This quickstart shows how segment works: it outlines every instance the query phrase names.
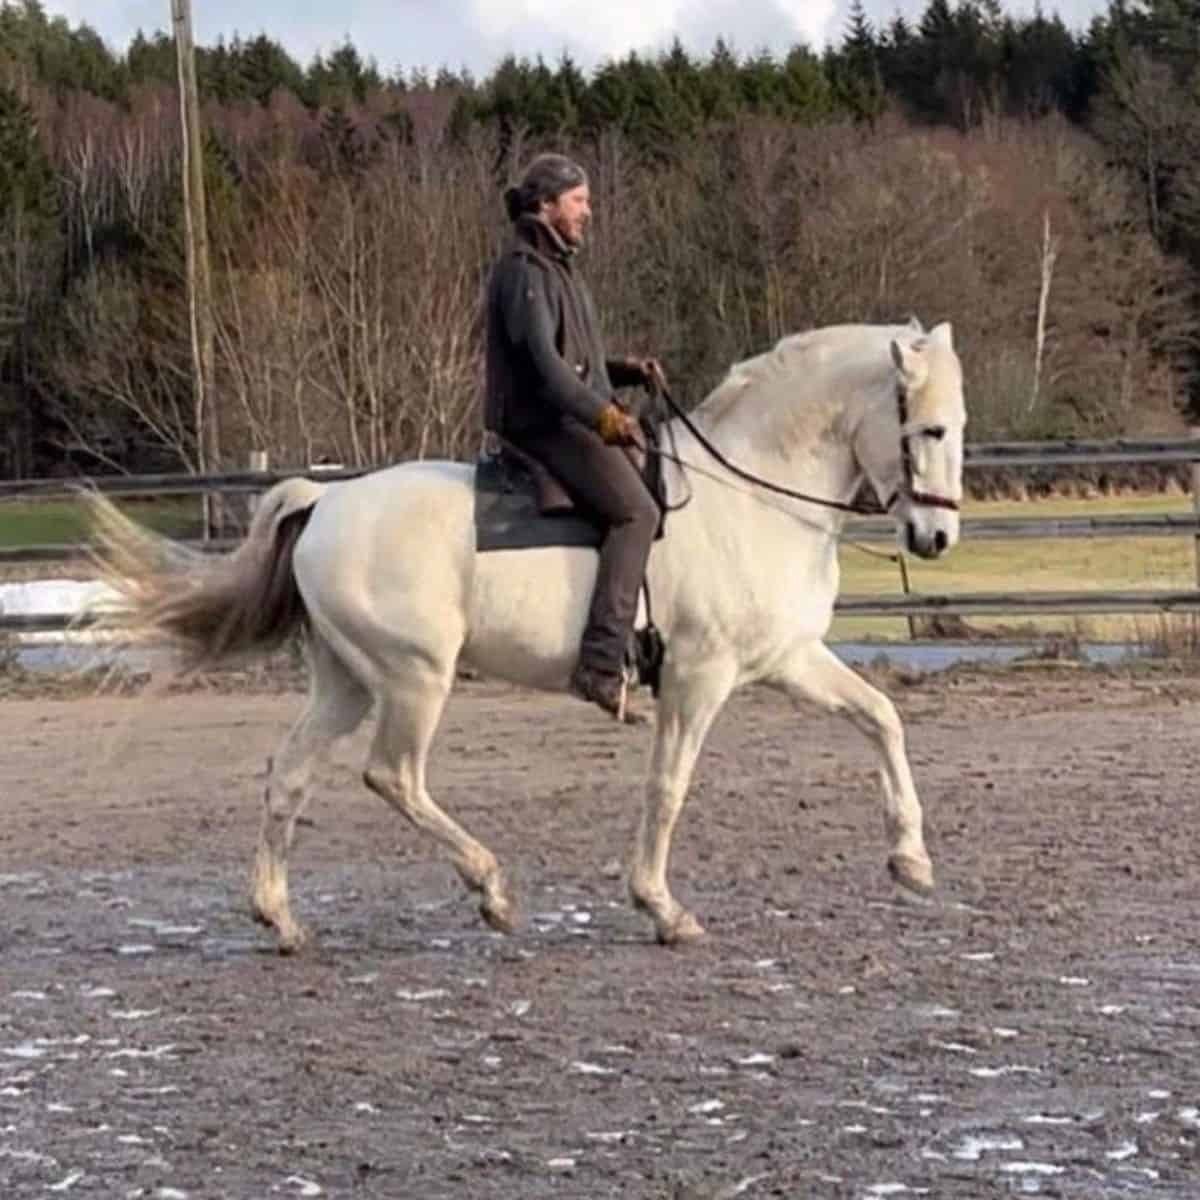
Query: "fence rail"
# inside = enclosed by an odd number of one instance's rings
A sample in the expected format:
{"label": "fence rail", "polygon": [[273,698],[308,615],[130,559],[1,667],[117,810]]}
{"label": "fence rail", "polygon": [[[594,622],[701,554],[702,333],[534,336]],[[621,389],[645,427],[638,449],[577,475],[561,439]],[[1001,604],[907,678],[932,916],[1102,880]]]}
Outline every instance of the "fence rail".
{"label": "fence rail", "polygon": [[[89,490],[116,497],[187,495],[207,493],[231,494],[260,492],[282,480],[299,476],[326,481],[353,478],[372,469],[337,465],[203,474],[167,474],[100,476],[58,479],[0,480],[0,499],[67,498]],[[1083,467],[1105,465],[1166,465],[1200,462],[1200,438],[971,443],[964,448],[964,465],[967,470],[1005,468],[1025,470],[1042,467]]]}
{"label": "fence rail", "polygon": [[[1200,437],[1176,439],[1137,439],[975,443],[965,447],[965,468],[1031,471],[1040,468],[1191,464],[1193,511],[1168,514],[965,519],[962,534],[968,540],[1193,536],[1197,549],[1197,578],[1200,583]],[[836,608],[839,615],[912,617],[937,615],[1074,614],[1200,611],[1200,590],[1127,590],[1013,593],[905,594],[839,597]],[[362,475],[368,468],[322,466],[287,470],[256,470],[200,475],[167,474],[102,477],[73,480],[0,480],[0,515],[5,501],[75,497],[87,489],[115,497],[179,496],[205,494],[254,495],[287,478],[302,476],[328,482]],[[88,543],[0,548],[0,565],[60,561],[87,556]],[[0,633],[55,632],[89,624],[63,614],[6,614],[0,611]],[[885,517],[849,521],[844,532],[847,539],[868,542],[892,541],[895,529]],[[236,544],[231,538],[184,543],[194,549],[218,553]]]}
{"label": "fence rail", "polygon": [[[1182,536],[1200,536],[1200,519],[1193,513],[1168,514],[1113,515],[1104,517],[1000,518],[965,519],[962,524],[962,535],[965,541]],[[0,546],[0,565],[11,565],[69,561],[88,557],[92,544],[84,542],[13,546]],[[895,527],[889,519],[872,518],[850,521],[843,532],[846,540],[888,544],[895,539]],[[234,538],[216,538],[207,541],[180,539],[180,544],[191,550],[206,553],[222,553],[232,549],[239,543]]]}
{"label": "fence rail", "polygon": [[[1086,615],[1154,613],[1200,613],[1200,591],[1129,590],[1108,592],[1073,591],[1020,593],[972,593],[929,595],[914,593],[890,595],[843,595],[836,600],[835,609],[839,616],[911,618],[915,617],[1007,615],[1028,617],[1038,615]],[[98,619],[86,614],[5,613],[0,609],[0,635],[63,632],[89,629]]]}

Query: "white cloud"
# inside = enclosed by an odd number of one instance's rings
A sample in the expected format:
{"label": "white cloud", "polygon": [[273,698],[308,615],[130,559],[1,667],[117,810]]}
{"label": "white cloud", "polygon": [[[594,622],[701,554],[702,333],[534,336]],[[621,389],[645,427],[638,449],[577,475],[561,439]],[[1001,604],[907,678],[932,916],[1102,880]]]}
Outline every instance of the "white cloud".
{"label": "white cloud", "polygon": [[[384,70],[467,66],[478,76],[486,76],[506,53],[555,61],[565,50],[585,69],[627,52],[660,49],[677,36],[692,53],[706,53],[721,36],[743,54],[765,48],[780,55],[802,40],[815,48],[841,39],[851,0],[579,0],[575,4],[557,0],[303,0],[193,0],[197,38],[203,45],[238,34],[248,38],[265,31],[304,65],[317,53],[334,49],[346,38]],[[169,0],[44,0],[47,12],[90,24],[115,48],[122,51],[139,28],[148,33],[169,28]],[[1044,7],[1078,28],[1106,6],[1106,0],[1046,0]],[[927,7],[927,0],[865,0],[865,9],[874,21],[884,24],[899,11],[914,19]],[[1030,13],[1035,0],[1006,0],[1011,12]]]}
{"label": "white cloud", "polygon": [[713,29],[716,9],[724,19],[718,31],[744,42],[746,30],[760,27],[794,42],[800,40],[820,45],[835,15],[838,0],[741,0],[736,4],[715,4],[710,0],[602,0],[596,3],[565,6],[558,0],[472,0],[472,17],[486,40],[532,43],[555,40],[572,47],[589,61],[619,55],[631,50],[660,48],[676,37],[688,43],[696,42],[695,31]]}

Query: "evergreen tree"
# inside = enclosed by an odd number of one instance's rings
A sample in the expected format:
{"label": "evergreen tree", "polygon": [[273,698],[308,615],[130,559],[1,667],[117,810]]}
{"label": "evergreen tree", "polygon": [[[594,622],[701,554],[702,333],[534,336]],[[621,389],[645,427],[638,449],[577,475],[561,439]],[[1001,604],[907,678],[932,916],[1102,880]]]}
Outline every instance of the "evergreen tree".
{"label": "evergreen tree", "polygon": [[276,90],[287,90],[298,96],[303,96],[305,85],[304,74],[298,63],[290,57],[282,47],[263,33],[241,46],[233,56],[233,67],[245,95],[264,106]]}
{"label": "evergreen tree", "polygon": [[382,81],[373,59],[364,61],[355,47],[348,40],[326,57],[317,54],[310,66],[306,80],[307,98],[314,107],[321,108],[363,103],[369,94],[381,89]]}
{"label": "evergreen tree", "polygon": [[1006,29],[1004,50],[1007,108],[1010,113],[1021,116],[1043,116],[1057,109],[1077,120],[1082,113],[1085,91],[1082,53],[1076,41],[1058,16],[1047,18],[1038,10],[1029,22],[1014,26],[1010,23]]}
{"label": "evergreen tree", "polygon": [[736,57],[724,39],[718,39],[708,61],[701,70],[699,84],[702,114],[707,121],[724,122],[732,120],[739,112],[739,69]]}
{"label": "evergreen tree", "polygon": [[631,80],[619,64],[609,61],[596,72],[581,104],[581,125],[589,135],[595,136],[607,128],[627,128],[634,103],[634,91]]}
{"label": "evergreen tree", "polygon": [[886,98],[879,54],[880,48],[874,28],[867,16],[861,0],[852,0],[847,29],[839,52],[829,58],[835,94],[840,104],[848,110],[856,120],[874,123],[886,108]]}
{"label": "evergreen tree", "polygon": [[782,65],[780,84],[781,111],[787,116],[805,123],[815,123],[825,118],[833,111],[835,100],[828,76],[819,58],[807,46],[793,47]]}
{"label": "evergreen tree", "polygon": [[[172,39],[161,31],[149,39],[139,30],[135,35],[129,47],[126,57],[127,71],[131,83],[136,85],[159,84],[175,87],[178,75],[176,51]],[[204,70],[205,56],[203,51],[197,50],[197,74],[198,84]]]}
{"label": "evergreen tree", "polygon": [[18,236],[14,231],[20,227],[22,237],[33,238],[43,236],[52,230],[59,206],[55,176],[41,144],[36,121],[30,106],[12,89],[0,85],[0,163],[4,164],[0,176],[0,228],[9,229],[9,236]]}

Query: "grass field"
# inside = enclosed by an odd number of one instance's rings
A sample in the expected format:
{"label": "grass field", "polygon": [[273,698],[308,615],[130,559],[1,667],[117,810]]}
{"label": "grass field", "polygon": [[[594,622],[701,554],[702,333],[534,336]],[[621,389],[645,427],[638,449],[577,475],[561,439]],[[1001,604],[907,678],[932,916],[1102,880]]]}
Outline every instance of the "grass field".
{"label": "grass field", "polygon": [[[946,559],[933,563],[909,559],[910,586],[914,592],[928,593],[1098,590],[1103,591],[1193,588],[1197,583],[1193,540],[1185,535],[1140,538],[964,540]],[[1092,500],[1064,499],[1017,502],[968,503],[963,515],[967,518],[1097,516],[1119,514],[1192,513],[1188,496],[1123,497]],[[1031,624],[1041,631],[1061,631],[1091,638],[1149,638],[1161,623],[1157,616],[1128,614],[1099,617],[1046,616],[1027,623],[1023,617],[971,617],[971,625],[982,629]],[[841,551],[842,592],[860,594],[899,593],[902,589],[898,567],[844,544]],[[834,637],[904,638],[909,635],[903,618],[840,618],[835,622]]]}
{"label": "grass field", "polygon": [[[912,591],[934,594],[959,592],[1101,590],[1189,588],[1196,585],[1194,540],[1183,535],[1140,538],[1077,539],[965,540],[945,559],[936,563],[908,560]],[[1191,513],[1191,499],[1186,496],[1128,496],[1091,500],[1069,499],[970,503],[963,513],[969,519],[1121,514]],[[86,515],[80,505],[71,501],[15,501],[0,501],[0,547],[79,542],[87,539]],[[1038,630],[1068,632],[1082,637],[1150,640],[1160,635],[1161,620],[1153,615],[1098,617],[1045,616],[1032,623]],[[842,592],[858,594],[895,594],[902,590],[898,566],[847,544],[841,548]],[[198,534],[199,501],[191,496],[121,503],[134,518],[171,537],[190,537]],[[904,618],[838,618],[833,631],[836,638],[906,638],[909,632]],[[1021,617],[972,617],[971,626],[986,629],[1027,624]],[[881,543],[870,548],[887,550]]]}
{"label": "grass field", "polygon": [[[0,546],[9,547],[83,542],[88,539],[87,517],[82,504],[71,500],[15,500],[0,500]],[[199,528],[201,502],[193,496],[161,499],[119,501],[120,506],[137,520],[169,536],[183,537],[195,536]]]}

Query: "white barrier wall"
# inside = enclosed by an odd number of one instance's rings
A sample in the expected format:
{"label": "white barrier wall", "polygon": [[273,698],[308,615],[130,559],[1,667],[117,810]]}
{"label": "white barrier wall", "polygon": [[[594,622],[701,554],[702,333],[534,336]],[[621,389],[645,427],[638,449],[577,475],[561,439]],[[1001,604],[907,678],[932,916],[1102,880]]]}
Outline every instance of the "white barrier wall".
{"label": "white barrier wall", "polygon": [[[109,585],[99,581],[84,581],[64,579],[49,579],[17,582],[0,582],[0,613],[75,616],[85,608],[97,602],[116,598],[117,594]],[[32,632],[13,635],[21,645],[62,643],[68,636],[64,631]],[[69,634],[71,642],[91,640],[86,629]]]}

